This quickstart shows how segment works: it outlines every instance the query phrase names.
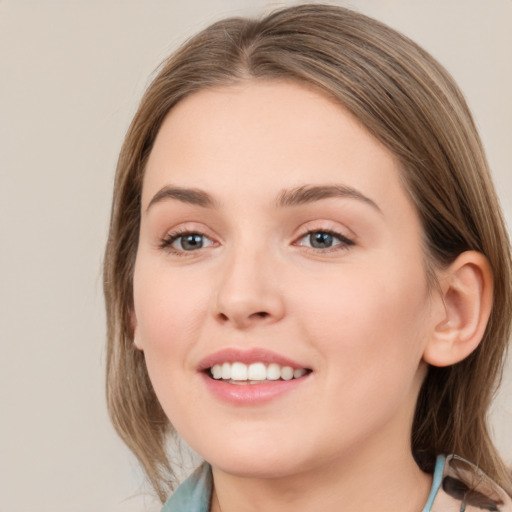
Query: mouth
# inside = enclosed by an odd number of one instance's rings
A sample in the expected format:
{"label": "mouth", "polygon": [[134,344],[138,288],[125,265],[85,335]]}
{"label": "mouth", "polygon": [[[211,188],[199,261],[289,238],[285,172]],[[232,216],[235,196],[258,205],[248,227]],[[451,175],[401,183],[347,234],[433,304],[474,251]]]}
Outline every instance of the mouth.
{"label": "mouth", "polygon": [[226,348],[208,356],[199,363],[198,370],[208,390],[214,397],[222,402],[237,406],[255,406],[262,405],[288,395],[299,389],[308,389],[306,382],[314,371],[300,363],[278,353],[261,348],[240,349],[236,348]]}
{"label": "mouth", "polygon": [[238,361],[232,362],[227,362],[218,363],[210,367],[205,370],[206,375],[212,379],[236,385],[249,385],[269,383],[277,381],[287,381],[299,379],[311,373],[311,370],[307,368],[295,368],[291,366],[274,363],[267,364],[263,362],[255,362],[248,364]]}

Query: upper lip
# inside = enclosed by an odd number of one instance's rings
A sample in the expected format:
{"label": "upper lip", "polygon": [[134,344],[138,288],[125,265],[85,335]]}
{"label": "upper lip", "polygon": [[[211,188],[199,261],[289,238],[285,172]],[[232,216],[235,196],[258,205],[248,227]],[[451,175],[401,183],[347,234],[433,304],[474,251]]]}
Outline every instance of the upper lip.
{"label": "upper lip", "polygon": [[226,348],[210,354],[199,363],[198,370],[203,371],[216,365],[226,362],[232,363],[237,362],[248,364],[259,362],[270,364],[273,363],[283,366],[289,366],[295,369],[307,368],[307,367],[291,359],[274,352],[267,349],[259,348],[242,349],[238,348]]}

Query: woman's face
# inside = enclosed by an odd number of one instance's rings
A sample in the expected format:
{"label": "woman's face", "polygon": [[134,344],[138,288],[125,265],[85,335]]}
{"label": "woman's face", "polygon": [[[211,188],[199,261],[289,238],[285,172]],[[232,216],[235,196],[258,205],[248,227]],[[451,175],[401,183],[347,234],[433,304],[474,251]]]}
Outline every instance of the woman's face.
{"label": "woman's face", "polygon": [[215,467],[234,474],[273,477],[372,456],[381,451],[410,451],[410,430],[417,395],[426,370],[421,358],[432,329],[432,300],[426,278],[419,219],[399,179],[398,165],[394,157],[345,110],[320,94],[293,83],[254,81],[235,86],[202,91],[185,99],[172,110],[161,127],[148,162],[143,185],[141,228],[134,277],[134,321],[137,346],[143,350],[154,389],[170,421],[185,440]]}

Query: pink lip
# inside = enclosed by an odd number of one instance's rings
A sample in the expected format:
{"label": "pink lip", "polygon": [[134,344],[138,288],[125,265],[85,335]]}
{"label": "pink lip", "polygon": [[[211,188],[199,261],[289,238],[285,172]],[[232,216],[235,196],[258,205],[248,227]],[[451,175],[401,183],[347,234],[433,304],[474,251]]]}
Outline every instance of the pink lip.
{"label": "pink lip", "polygon": [[299,363],[269,350],[260,348],[255,348],[243,350],[232,348],[227,348],[211,354],[201,361],[198,367],[199,372],[210,368],[216,364],[240,362],[245,364],[249,364],[257,362],[262,362],[266,364],[275,363],[281,366],[289,366],[295,369],[308,368]]}
{"label": "pink lip", "polygon": [[231,384],[223,381],[211,379],[204,371],[201,376],[207,388],[212,394],[216,398],[233,405],[240,406],[254,406],[262,404],[290,392],[295,390],[309,379],[310,373],[300,378],[284,381],[280,380],[258,384]]}
{"label": "pink lip", "polygon": [[308,380],[310,373],[300,378],[286,381],[280,380],[255,384],[233,384],[220,380],[212,379],[206,370],[217,364],[240,362],[246,364],[261,362],[266,364],[275,363],[281,366],[289,366],[295,369],[306,368],[308,367],[274,352],[265,349],[255,348],[243,350],[231,348],[227,348],[211,354],[201,361],[198,367],[201,377],[207,388],[213,396],[222,401],[239,406],[248,406],[262,404],[294,390]]}

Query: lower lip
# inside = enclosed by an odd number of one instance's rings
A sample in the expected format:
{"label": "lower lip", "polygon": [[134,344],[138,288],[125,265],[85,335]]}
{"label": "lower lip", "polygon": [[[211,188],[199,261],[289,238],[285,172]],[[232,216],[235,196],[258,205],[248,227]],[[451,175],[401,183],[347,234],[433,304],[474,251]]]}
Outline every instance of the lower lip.
{"label": "lower lip", "polygon": [[287,393],[294,391],[308,379],[309,374],[299,378],[286,381],[282,380],[272,381],[259,384],[230,384],[224,381],[213,379],[206,374],[202,373],[203,380],[211,393],[217,398],[225,402],[237,405],[258,405],[270,401]]}

